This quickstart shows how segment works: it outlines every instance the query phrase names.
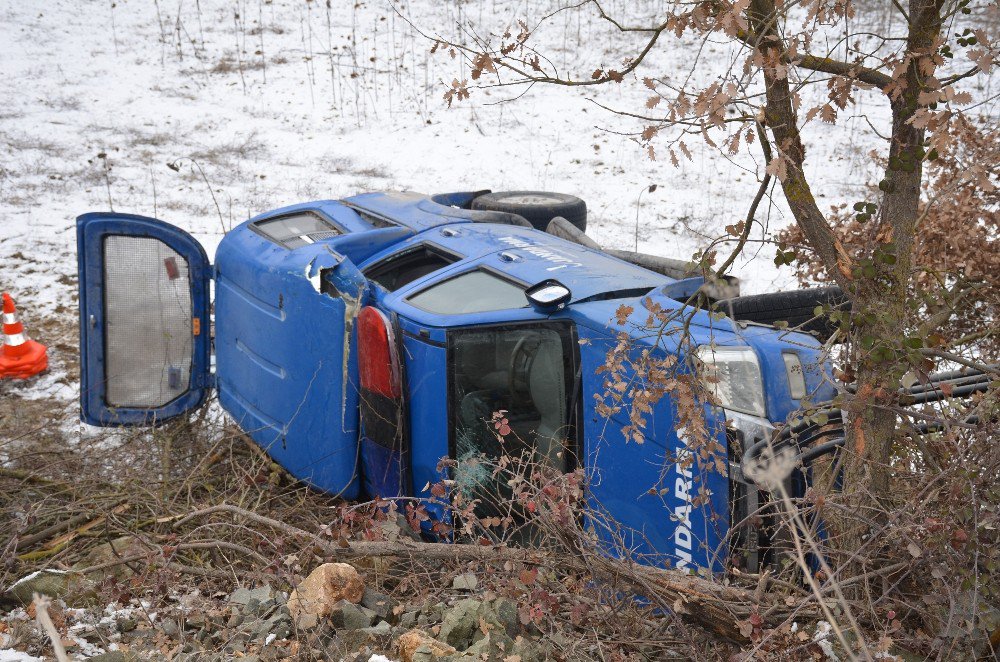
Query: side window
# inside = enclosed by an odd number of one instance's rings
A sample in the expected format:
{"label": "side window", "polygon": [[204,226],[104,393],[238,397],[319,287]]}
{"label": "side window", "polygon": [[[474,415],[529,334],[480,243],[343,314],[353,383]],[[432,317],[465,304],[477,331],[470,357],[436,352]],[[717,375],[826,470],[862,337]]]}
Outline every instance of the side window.
{"label": "side window", "polygon": [[[575,436],[571,423],[576,369],[576,346],[572,324],[552,323],[482,328],[454,331],[450,335],[449,407],[451,411],[453,451],[458,464],[455,477],[468,498],[480,498],[487,513],[509,501],[507,477],[494,473],[495,462],[505,455],[561,471],[571,469],[570,454],[574,448]],[[494,413],[502,412],[507,426],[497,427],[493,422]]]}
{"label": "side window", "polygon": [[422,245],[415,248],[390,256],[366,269],[364,273],[367,278],[377,283],[390,292],[397,290],[422,277],[452,264],[462,258],[429,245]]}
{"label": "side window", "polygon": [[341,230],[327,220],[312,212],[299,212],[271,219],[255,222],[250,226],[256,231],[271,240],[289,249],[296,248],[342,234]]}
{"label": "side window", "polygon": [[425,289],[409,297],[407,301],[414,306],[428,312],[443,315],[452,315],[522,308],[527,307],[527,300],[522,287],[484,270],[476,270],[459,275]]}

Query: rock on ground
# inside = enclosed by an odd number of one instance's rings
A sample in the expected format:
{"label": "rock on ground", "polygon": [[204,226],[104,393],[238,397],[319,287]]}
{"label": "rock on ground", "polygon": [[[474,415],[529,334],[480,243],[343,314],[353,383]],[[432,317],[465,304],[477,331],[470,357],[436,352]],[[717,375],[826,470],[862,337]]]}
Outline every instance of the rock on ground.
{"label": "rock on ground", "polygon": [[395,609],[398,603],[394,599],[387,595],[366,588],[360,604],[364,607],[371,610],[377,614],[380,619],[392,622],[396,621],[395,614]]}
{"label": "rock on ground", "polygon": [[357,605],[364,595],[365,586],[363,581],[355,568],[346,563],[327,563],[316,568],[289,596],[287,606],[292,617],[300,628],[311,628],[317,626],[319,619],[328,616],[341,599]]}
{"label": "rock on ground", "polygon": [[339,600],[330,611],[329,619],[334,628],[338,630],[356,630],[369,627],[378,619],[378,615],[373,611],[364,607],[345,600]]}
{"label": "rock on ground", "polygon": [[85,602],[93,597],[93,584],[81,573],[56,570],[42,570],[30,574],[11,585],[3,596],[5,599],[19,603],[26,606],[31,604],[35,593],[55,598],[64,598],[68,599],[73,596]]}
{"label": "rock on ground", "polygon": [[439,637],[443,641],[461,651],[468,649],[472,644],[482,639],[488,631],[512,639],[518,635],[520,629],[515,605],[506,599],[499,599],[492,602],[486,602],[469,598],[460,601],[444,613]]}
{"label": "rock on ground", "polygon": [[454,655],[458,652],[454,647],[437,640],[420,630],[414,629],[400,636],[398,640],[399,654],[402,662],[422,662],[426,660]]}
{"label": "rock on ground", "polygon": [[469,591],[475,591],[478,586],[478,579],[474,573],[465,573],[454,577],[452,586],[454,590]]}

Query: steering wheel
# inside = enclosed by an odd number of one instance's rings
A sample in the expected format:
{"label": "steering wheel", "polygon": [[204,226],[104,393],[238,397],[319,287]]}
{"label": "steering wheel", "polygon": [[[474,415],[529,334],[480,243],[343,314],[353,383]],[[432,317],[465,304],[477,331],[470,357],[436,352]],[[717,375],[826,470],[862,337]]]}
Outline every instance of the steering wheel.
{"label": "steering wheel", "polygon": [[[508,386],[511,397],[516,397],[521,386],[520,390],[527,391],[530,398],[530,386],[526,383],[534,360],[541,343],[538,333],[531,332],[524,335],[517,341],[512,352],[508,368]],[[524,384],[518,384],[518,373],[524,376]]]}

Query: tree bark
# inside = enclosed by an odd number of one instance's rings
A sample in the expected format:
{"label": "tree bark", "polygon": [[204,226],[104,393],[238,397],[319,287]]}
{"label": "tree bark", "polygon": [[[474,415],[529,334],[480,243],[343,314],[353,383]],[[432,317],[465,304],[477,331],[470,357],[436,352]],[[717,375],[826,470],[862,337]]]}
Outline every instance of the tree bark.
{"label": "tree bark", "polygon": [[[935,69],[932,58],[935,42],[942,25],[941,0],[910,0],[906,56],[910,58],[900,89],[892,92],[891,105],[893,122],[888,165],[880,187],[883,191],[868,274],[857,282],[857,307],[859,313],[853,339],[858,382],[858,395],[853,403],[852,452],[846,459],[844,485],[865,486],[877,501],[887,501],[891,493],[889,465],[897,415],[883,406],[894,402],[901,377],[908,368],[904,355],[901,335],[904,321],[907,317],[913,246],[918,218],[922,177],[924,130],[913,126],[911,120],[920,106],[919,94],[928,89]],[[854,530],[844,544],[857,546],[864,531]]]}
{"label": "tree bark", "polygon": [[775,157],[784,161],[785,173],[781,183],[783,192],[793,216],[812,247],[843,289],[847,291],[850,278],[852,261],[819,208],[803,171],[805,152],[798,127],[798,120],[788,80],[784,44],[778,32],[777,13],[774,0],[752,0],[747,12],[757,42],[756,46],[764,57],[763,72],[766,92],[765,121],[772,134],[779,154]]}
{"label": "tree bark", "polygon": [[[878,86],[889,96],[893,118],[889,165],[880,188],[884,191],[874,234],[876,241],[870,256],[858,262],[849,257],[816,203],[803,170],[805,155],[785,66],[791,66],[779,30],[779,11],[772,0],[752,0],[747,13],[756,47],[762,55],[766,97],[765,118],[786,167],[781,187],[792,213],[812,249],[816,251],[829,274],[854,298],[855,319],[852,331],[853,363],[857,371],[858,391],[849,408],[851,414],[843,481],[846,499],[860,510],[873,498],[878,506],[891,498],[889,466],[897,416],[885,406],[895,399],[900,377],[907,369],[901,336],[902,322],[906,319],[908,293],[922,177],[924,131],[910,123],[919,106],[919,93],[930,88],[934,67],[931,57],[941,26],[942,0],[910,0],[906,56],[910,59],[900,82],[879,73]],[[842,524],[836,544],[848,560],[859,547],[868,529],[862,517]],[[858,77],[857,71],[834,71],[822,62],[800,63],[805,68]]]}

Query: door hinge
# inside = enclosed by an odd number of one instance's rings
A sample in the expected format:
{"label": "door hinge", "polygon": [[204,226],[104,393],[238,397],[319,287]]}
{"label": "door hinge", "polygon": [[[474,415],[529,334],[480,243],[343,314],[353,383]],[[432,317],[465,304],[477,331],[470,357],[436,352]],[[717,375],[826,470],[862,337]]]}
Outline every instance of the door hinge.
{"label": "door hinge", "polygon": [[215,373],[204,373],[198,376],[195,385],[198,388],[204,388],[211,389],[215,388],[217,382]]}

